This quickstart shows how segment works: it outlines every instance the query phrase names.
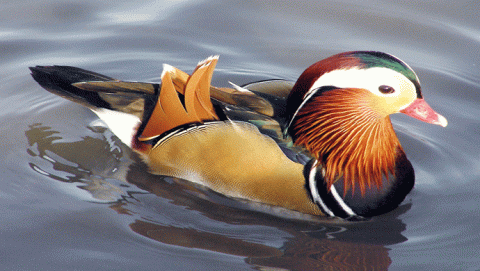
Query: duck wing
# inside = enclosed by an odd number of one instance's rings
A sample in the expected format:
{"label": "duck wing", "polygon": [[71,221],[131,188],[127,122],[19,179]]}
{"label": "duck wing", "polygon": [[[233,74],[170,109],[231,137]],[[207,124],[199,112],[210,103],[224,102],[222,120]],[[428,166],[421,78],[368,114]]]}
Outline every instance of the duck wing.
{"label": "duck wing", "polygon": [[130,146],[134,136],[141,141],[146,141],[156,138],[160,138],[168,132],[189,124],[202,123],[206,121],[230,120],[247,122],[253,124],[264,134],[274,139],[288,157],[294,161],[304,164],[309,160],[309,154],[302,148],[294,146],[290,138],[284,138],[282,130],[285,124],[283,116],[287,96],[294,83],[283,80],[271,80],[251,83],[241,87],[234,85],[230,88],[218,88],[210,85],[210,80],[218,57],[211,57],[199,62],[191,76],[186,73],[169,65],[165,65],[161,83],[128,82],[79,68],[67,66],[41,66],[31,67],[32,76],[42,87],[51,92],[87,107],[97,114],[124,143]]}

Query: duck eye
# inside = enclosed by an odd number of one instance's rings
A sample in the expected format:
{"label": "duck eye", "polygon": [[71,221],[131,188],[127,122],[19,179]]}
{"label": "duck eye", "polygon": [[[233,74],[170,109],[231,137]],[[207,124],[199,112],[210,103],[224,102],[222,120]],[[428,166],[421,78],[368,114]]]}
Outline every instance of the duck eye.
{"label": "duck eye", "polygon": [[395,89],[393,87],[385,85],[380,85],[382,86],[378,86],[380,87],[378,88],[381,93],[386,94],[390,94],[395,92]]}

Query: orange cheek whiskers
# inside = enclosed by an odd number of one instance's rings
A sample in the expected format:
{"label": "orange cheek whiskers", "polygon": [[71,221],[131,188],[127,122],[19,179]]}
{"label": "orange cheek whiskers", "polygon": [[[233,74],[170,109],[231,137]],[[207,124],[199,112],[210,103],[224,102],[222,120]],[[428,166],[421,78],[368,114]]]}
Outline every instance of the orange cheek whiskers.
{"label": "orange cheek whiskers", "polygon": [[383,184],[383,176],[388,179],[390,174],[394,174],[397,149],[401,147],[388,117],[383,117],[375,112],[368,104],[369,92],[358,89],[344,89],[328,91],[314,98],[301,109],[293,123],[292,128],[296,144],[303,146],[311,152],[325,170],[325,181],[329,187],[342,177],[345,183],[345,192],[351,188],[352,192],[358,184],[363,196],[367,187],[375,186],[381,188]]}

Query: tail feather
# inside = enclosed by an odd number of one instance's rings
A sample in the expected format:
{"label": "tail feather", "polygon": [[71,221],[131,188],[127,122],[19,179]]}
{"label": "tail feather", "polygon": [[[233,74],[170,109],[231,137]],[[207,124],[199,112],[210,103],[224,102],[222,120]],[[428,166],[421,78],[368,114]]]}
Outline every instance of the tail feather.
{"label": "tail feather", "polygon": [[32,77],[44,88],[51,92],[73,101],[80,103],[86,106],[92,106],[110,109],[110,105],[101,99],[97,93],[83,90],[71,85],[74,83],[85,81],[114,81],[115,79],[103,75],[78,68],[67,66],[37,66],[35,67],[30,67]]}
{"label": "tail feather", "polygon": [[118,111],[136,116],[141,120],[145,119],[145,113],[148,113],[148,108],[152,108],[156,101],[159,85],[150,83],[126,82],[120,81],[110,77],[82,69],[68,66],[37,66],[29,68],[32,72],[32,77],[45,89],[53,93],[85,106],[93,110],[100,109],[106,109]]}

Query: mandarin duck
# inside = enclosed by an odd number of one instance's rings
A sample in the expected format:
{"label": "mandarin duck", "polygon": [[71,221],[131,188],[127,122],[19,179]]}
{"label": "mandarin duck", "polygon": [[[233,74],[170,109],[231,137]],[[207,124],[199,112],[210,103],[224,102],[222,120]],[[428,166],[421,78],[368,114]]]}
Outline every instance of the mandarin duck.
{"label": "mandarin duck", "polygon": [[356,51],[337,54],[316,63],[306,69],[295,83],[284,80],[271,80],[252,83],[241,87],[231,83],[232,87],[219,88],[210,86],[212,75],[219,56],[214,56],[198,63],[191,75],[165,64],[160,83],[127,82],[78,68],[67,66],[38,66],[30,68],[34,79],[45,89],[87,107],[97,114],[120,140],[141,156],[152,174],[176,177],[200,184],[226,196],[283,210],[289,210],[311,215],[347,218],[359,218],[375,216],[393,210],[403,201],[414,185],[414,171],[393,129],[389,115],[400,112],[424,122],[446,126],[448,121],[432,109],[423,98],[418,77],[406,63],[389,54],[372,51]]}

